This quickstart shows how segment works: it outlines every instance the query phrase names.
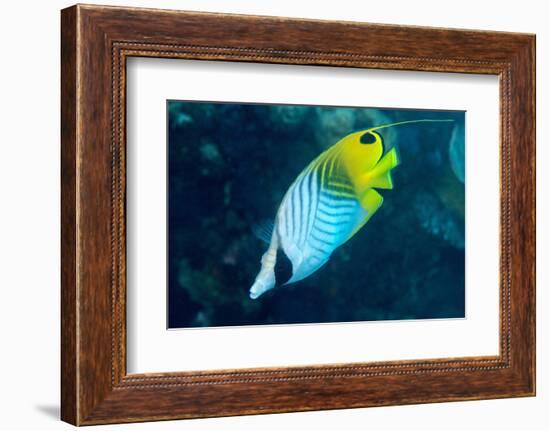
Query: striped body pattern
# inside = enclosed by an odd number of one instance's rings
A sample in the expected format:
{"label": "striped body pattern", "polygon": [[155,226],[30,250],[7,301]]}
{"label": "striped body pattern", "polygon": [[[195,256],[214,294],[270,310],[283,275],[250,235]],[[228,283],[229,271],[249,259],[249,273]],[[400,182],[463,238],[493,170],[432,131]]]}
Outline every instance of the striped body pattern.
{"label": "striped body pattern", "polygon": [[377,190],[394,188],[390,171],[399,164],[396,148],[386,149],[380,130],[403,124],[450,120],[412,120],[379,126],[349,134],[315,158],[298,176],[286,192],[277,211],[272,227],[262,229],[259,236],[270,245],[261,260],[261,268],[250,290],[250,298],[255,299],[270,289],[303,280],[326,264],[333,252],[351,238],[373,216],[383,203],[383,198]]}
{"label": "striped body pattern", "polygon": [[312,163],[297,179],[289,189],[279,209],[276,219],[276,233],[280,240],[280,245],[293,264],[293,270],[292,277],[285,283],[291,283],[299,281],[310,275],[326,263],[334,250],[350,238],[356,225],[367,216],[367,211],[362,208],[357,198],[352,184],[345,175],[327,174],[337,161],[325,158],[318,163]]}

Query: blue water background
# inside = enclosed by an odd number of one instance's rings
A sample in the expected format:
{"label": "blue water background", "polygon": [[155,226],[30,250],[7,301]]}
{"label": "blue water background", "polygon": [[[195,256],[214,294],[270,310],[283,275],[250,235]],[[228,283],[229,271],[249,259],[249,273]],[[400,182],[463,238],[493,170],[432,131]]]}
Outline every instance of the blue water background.
{"label": "blue water background", "polygon": [[[168,101],[168,328],[218,326],[391,320],[465,317],[465,266],[464,111],[356,108]],[[385,198],[383,205],[370,221],[349,241],[337,250],[325,266],[301,282],[272,290],[255,300],[249,299],[248,292],[260,268],[260,259],[267,246],[252,234],[252,224],[273,218],[285,192],[304,167],[325,149],[351,132],[383,124],[416,119],[453,119],[453,123],[430,123],[405,125],[381,130],[387,148],[397,147],[402,163],[393,170],[394,189],[381,191]]]}

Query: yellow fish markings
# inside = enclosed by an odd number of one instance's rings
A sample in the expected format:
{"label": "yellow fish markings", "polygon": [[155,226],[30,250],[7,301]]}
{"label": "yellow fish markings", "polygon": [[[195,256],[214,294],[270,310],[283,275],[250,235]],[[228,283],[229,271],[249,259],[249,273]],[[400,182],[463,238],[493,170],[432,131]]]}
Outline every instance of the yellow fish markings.
{"label": "yellow fish markings", "polygon": [[250,298],[255,299],[270,289],[302,280],[316,271],[328,261],[333,251],[347,241],[370,220],[383,203],[383,196],[375,189],[393,189],[391,171],[400,163],[395,147],[386,150],[380,130],[390,127],[413,123],[448,122],[453,120],[424,120],[406,121],[378,126],[349,134],[322,153],[302,171],[288,189],[277,211],[273,227],[264,230],[260,235],[269,245],[261,260],[261,268],[250,290]]}

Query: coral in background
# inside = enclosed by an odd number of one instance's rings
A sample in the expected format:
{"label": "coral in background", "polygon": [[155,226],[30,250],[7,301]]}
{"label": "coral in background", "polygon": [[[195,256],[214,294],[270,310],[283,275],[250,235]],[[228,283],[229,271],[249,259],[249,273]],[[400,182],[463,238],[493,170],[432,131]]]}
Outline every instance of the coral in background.
{"label": "coral in background", "polygon": [[333,255],[327,265],[304,281],[270,292],[255,301],[247,297],[266,245],[253,235],[252,224],[273,218],[284,193],[304,167],[323,150],[350,132],[397,121],[425,118],[452,118],[459,127],[464,123],[464,113],[408,110],[270,105],[219,104],[169,101],[168,106],[169,193],[168,202],[168,301],[169,327],[212,326],[449,317],[464,317],[464,187],[461,178],[461,132],[448,123],[435,126],[403,126],[382,130],[386,148],[397,146],[402,163],[395,169],[393,190],[384,190],[385,204],[361,231]]}
{"label": "coral in background", "polygon": [[458,179],[463,183],[465,182],[465,127],[463,123],[458,123],[454,126],[449,145],[449,157],[452,170]]}

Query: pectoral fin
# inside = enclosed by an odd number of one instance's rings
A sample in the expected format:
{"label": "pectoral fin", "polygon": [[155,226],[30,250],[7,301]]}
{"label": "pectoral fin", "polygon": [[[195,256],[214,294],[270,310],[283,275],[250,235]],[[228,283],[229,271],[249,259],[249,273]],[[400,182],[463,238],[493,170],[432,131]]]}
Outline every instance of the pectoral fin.
{"label": "pectoral fin", "polygon": [[274,223],[273,220],[264,220],[252,226],[252,231],[255,236],[267,244],[271,244],[271,239],[274,227]]}
{"label": "pectoral fin", "polygon": [[393,147],[383,156],[373,169],[372,172],[386,172],[396,167],[399,163],[399,157],[397,151],[395,147]]}
{"label": "pectoral fin", "polygon": [[393,184],[390,171],[381,174],[373,178],[369,181],[369,186],[373,188],[386,189],[391,189],[393,188]]}

